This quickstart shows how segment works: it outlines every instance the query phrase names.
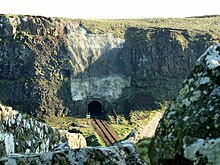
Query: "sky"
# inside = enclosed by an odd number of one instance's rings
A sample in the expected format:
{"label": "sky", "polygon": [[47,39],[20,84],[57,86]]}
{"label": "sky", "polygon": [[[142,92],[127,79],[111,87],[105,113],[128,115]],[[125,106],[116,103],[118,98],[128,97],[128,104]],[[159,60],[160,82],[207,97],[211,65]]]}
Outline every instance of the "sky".
{"label": "sky", "polygon": [[220,14],[220,0],[0,0],[0,14],[14,14],[31,15],[35,15],[55,17],[79,18],[94,19],[112,19],[135,18],[180,18],[193,16],[210,15]]}

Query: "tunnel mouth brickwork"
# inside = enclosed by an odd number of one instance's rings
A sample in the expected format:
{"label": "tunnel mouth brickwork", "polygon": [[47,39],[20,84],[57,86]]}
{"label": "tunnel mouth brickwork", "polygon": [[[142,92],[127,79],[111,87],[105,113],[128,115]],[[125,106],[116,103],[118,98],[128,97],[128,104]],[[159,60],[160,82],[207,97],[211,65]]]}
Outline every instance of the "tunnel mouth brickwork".
{"label": "tunnel mouth brickwork", "polygon": [[101,102],[99,101],[90,101],[88,104],[88,115],[89,113],[92,117],[101,116],[103,115],[103,106]]}

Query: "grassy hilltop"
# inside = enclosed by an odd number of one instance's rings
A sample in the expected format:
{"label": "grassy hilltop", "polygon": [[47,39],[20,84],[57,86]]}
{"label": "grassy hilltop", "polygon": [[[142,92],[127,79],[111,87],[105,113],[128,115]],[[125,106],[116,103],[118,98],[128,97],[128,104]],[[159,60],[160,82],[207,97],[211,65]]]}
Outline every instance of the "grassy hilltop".
{"label": "grassy hilltop", "polygon": [[209,32],[213,34],[213,35],[217,35],[218,34],[220,30],[219,25],[220,27],[220,16],[203,16],[205,17],[201,17],[179,18],[159,18],[137,19],[118,19],[120,20],[113,19],[85,20],[81,20],[82,23],[85,27],[86,28],[93,33],[105,33],[107,32],[115,34],[116,36],[123,37],[126,29],[132,27],[140,28],[144,29],[155,28],[169,28],[174,29],[185,30],[189,31],[193,33],[200,32]]}

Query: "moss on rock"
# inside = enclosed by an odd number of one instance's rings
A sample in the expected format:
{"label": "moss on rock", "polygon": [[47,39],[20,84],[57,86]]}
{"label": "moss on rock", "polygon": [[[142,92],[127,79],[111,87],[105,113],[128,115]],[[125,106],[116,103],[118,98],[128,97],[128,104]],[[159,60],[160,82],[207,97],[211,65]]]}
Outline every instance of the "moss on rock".
{"label": "moss on rock", "polygon": [[[219,146],[220,129],[219,125],[220,121],[219,114],[220,106],[219,83],[215,80],[220,78],[220,74],[219,70],[220,64],[220,45],[213,45],[198,59],[194,68],[184,82],[184,86],[177,97],[173,101],[160,122],[156,132],[156,134],[151,143],[149,155],[151,159],[151,163],[156,165],[157,163],[168,164],[170,160],[176,161],[180,161],[197,164],[205,163],[212,164],[219,164],[218,154],[216,152],[216,148],[212,145]],[[217,154],[213,158],[212,153]],[[210,148],[209,152],[207,148]]]}

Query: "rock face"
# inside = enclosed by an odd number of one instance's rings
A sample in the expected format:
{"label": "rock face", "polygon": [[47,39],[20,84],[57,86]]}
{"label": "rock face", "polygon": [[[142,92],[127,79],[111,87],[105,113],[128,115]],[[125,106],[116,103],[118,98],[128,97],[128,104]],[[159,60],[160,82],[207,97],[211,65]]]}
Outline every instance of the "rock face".
{"label": "rock face", "polygon": [[95,165],[100,164],[117,164],[122,165],[126,164],[133,165],[145,165],[145,163],[141,160],[134,147],[134,144],[130,141],[124,141],[114,146],[104,147],[90,147],[72,150],[68,150],[66,149],[58,151],[50,152],[42,154],[25,154],[27,155],[17,154],[11,155],[0,159],[0,163],[3,164],[24,164],[26,165],[31,164],[42,165],[46,164],[50,165],[55,164],[69,164],[71,165],[80,164],[78,165],[85,164]]}
{"label": "rock face", "polygon": [[25,115],[22,115],[10,107],[7,107],[0,105],[0,157],[10,154],[15,153],[42,153],[47,152],[50,150],[61,141],[60,135],[58,131],[53,129],[44,123],[40,122]]}
{"label": "rock face", "polygon": [[[70,114],[76,116],[85,116],[88,112],[88,105],[93,101],[101,105],[101,109],[100,113],[107,113],[114,108],[117,112],[128,113],[133,109],[153,109],[157,108],[156,101],[171,99],[181,87],[180,84],[194,63],[197,56],[214,40],[212,34],[202,32],[195,30],[192,36],[190,31],[180,29],[162,28],[126,28],[126,30],[121,29],[125,37],[118,37],[110,33],[103,32],[97,33],[91,31],[83,21],[66,19],[50,18],[30,16],[10,16],[0,15],[0,100],[6,105],[12,106],[21,111],[29,113],[35,113],[39,115],[63,115]],[[110,29],[117,28],[120,22]]]}
{"label": "rock face", "polygon": [[149,155],[153,165],[162,164],[175,164],[179,161],[179,164],[213,164],[215,165],[220,164],[220,156],[219,151],[220,141],[219,143],[220,135],[220,116],[219,112],[220,108],[220,45],[214,45],[209,48],[197,61],[196,65],[190,73],[186,80],[184,81],[184,85],[179,94],[171,104],[160,122],[156,132],[156,134],[151,143]]}
{"label": "rock face", "polygon": [[76,133],[70,133],[67,131],[61,131],[55,130],[46,124],[30,117],[26,115],[23,115],[14,110],[10,107],[5,107],[7,106],[0,105],[0,157],[11,154],[16,153],[30,153],[34,154],[43,153],[50,151],[56,147],[66,143],[67,147],[71,149],[77,148],[86,147],[86,141],[82,134]]}

